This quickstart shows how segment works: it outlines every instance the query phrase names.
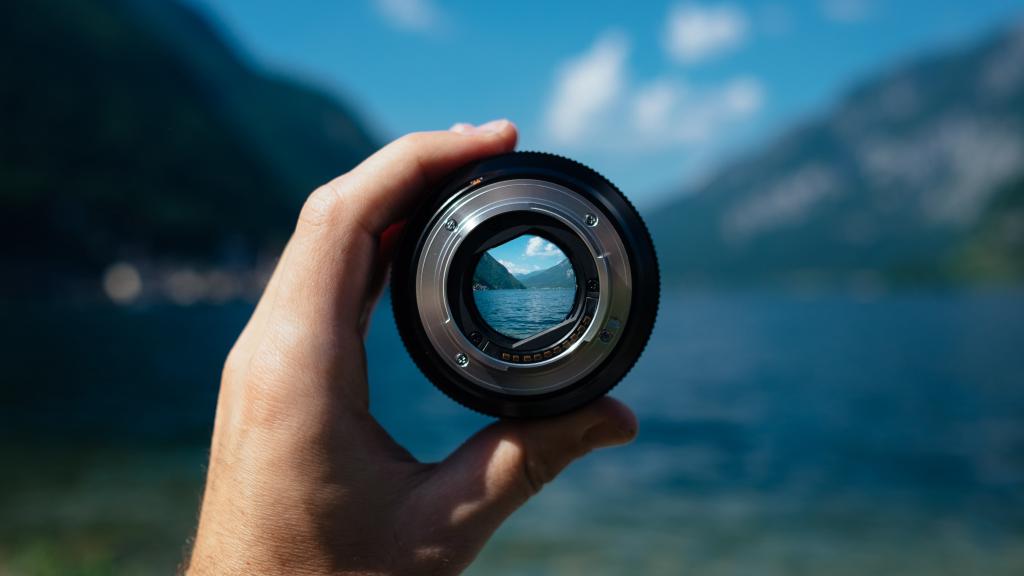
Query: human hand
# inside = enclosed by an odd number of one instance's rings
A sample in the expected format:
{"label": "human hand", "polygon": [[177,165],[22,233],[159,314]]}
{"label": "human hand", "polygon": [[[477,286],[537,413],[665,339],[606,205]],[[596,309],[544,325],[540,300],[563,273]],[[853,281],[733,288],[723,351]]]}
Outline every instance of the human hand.
{"label": "human hand", "polygon": [[319,188],[307,199],[294,232],[252,316],[228,356],[222,376],[205,493],[188,572],[192,574],[456,574],[465,568],[503,521],[573,460],[593,449],[628,442],[636,434],[636,419],[626,406],[607,397],[570,414],[538,421],[499,421],[481,430],[441,463],[421,463],[396,443],[370,414],[363,338],[371,313],[386,280],[392,246],[401,221],[422,194],[464,163],[514,149],[517,133],[511,122],[499,121],[476,127],[459,123],[449,131],[410,134],[386,146],[350,172]]}

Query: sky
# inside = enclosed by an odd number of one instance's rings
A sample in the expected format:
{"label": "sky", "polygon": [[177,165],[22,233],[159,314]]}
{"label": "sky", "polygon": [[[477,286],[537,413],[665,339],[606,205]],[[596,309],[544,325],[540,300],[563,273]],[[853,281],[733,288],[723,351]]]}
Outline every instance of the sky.
{"label": "sky", "polygon": [[413,130],[444,129],[455,123],[508,117],[520,126],[520,149],[551,151],[583,161],[614,181],[642,209],[650,210],[678,195],[736,156],[768,144],[788,127],[824,113],[860,81],[929,53],[968,44],[1024,16],[1024,0],[821,0],[588,2],[432,0],[186,0],[207,13],[256,66],[303,80],[336,95],[358,111],[382,142]]}
{"label": "sky", "polygon": [[551,242],[538,236],[528,235],[523,235],[491,249],[487,252],[497,260],[511,273],[518,276],[532,272],[549,268],[556,265],[566,258],[563,252]]}

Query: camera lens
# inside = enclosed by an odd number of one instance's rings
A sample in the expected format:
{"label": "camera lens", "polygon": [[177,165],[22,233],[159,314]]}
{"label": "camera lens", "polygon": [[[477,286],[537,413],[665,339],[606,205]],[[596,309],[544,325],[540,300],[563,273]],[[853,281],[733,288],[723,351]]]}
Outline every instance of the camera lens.
{"label": "camera lens", "polygon": [[571,410],[604,395],[632,368],[646,344],[656,319],[659,291],[658,265],[651,239],[639,215],[618,189],[598,173],[567,158],[542,153],[524,152],[496,156],[466,166],[424,202],[406,224],[393,264],[391,291],[395,319],[408,352],[425,375],[443,392],[473,410],[500,417],[543,417]]}

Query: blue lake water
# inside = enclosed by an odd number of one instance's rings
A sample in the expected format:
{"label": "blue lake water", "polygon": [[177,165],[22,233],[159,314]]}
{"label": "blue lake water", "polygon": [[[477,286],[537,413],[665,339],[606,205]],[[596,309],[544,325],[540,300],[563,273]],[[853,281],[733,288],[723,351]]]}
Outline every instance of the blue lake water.
{"label": "blue lake water", "polygon": [[[593,454],[574,465],[501,528],[469,574],[1022,574],[1024,567],[1024,295],[1018,293],[946,293],[890,295],[870,302],[842,295],[724,294],[666,294],[654,336],[639,364],[612,393],[637,410],[641,433],[634,444]],[[6,438],[23,439],[5,458],[11,464],[0,483],[0,569],[37,558],[101,559],[92,573],[171,572],[196,506],[221,360],[251,309],[237,305],[220,307],[5,311],[6,374],[0,406],[0,429]],[[408,360],[384,302],[371,328],[367,346],[373,411],[389,431],[421,459],[441,458],[489,420],[464,409],[435,390]]]}
{"label": "blue lake water", "polygon": [[505,290],[474,290],[475,303],[485,321],[494,329],[501,333],[514,338],[524,338],[552,327],[563,321],[571,310],[575,294],[575,289],[509,289]]}

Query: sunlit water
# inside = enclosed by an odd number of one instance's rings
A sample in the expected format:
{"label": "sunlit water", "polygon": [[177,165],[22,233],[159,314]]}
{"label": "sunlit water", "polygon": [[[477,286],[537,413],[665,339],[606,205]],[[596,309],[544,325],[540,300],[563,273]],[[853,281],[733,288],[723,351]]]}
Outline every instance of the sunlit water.
{"label": "sunlit water", "polygon": [[[653,339],[639,364],[614,393],[636,409],[642,432],[631,446],[594,453],[573,466],[509,521],[483,552],[470,574],[1022,574],[1024,567],[1024,299],[1019,293],[898,295],[867,303],[845,296],[796,297],[772,294],[666,295]],[[250,309],[241,305],[216,308],[7,312],[4,348],[8,366],[0,422],[23,447],[7,450],[9,464],[0,483],[0,573],[99,573],[171,573],[193,519],[221,361]],[[395,437],[423,460],[441,458],[489,420],[454,404],[425,381],[408,359],[384,303],[371,328],[368,351],[372,410]],[[37,447],[39,435],[50,438],[49,447]]]}
{"label": "sunlit water", "polygon": [[474,291],[475,303],[483,319],[494,329],[501,333],[514,338],[524,338],[550,328],[565,320],[572,307],[575,294],[575,289],[509,289],[505,290],[482,290]]}

